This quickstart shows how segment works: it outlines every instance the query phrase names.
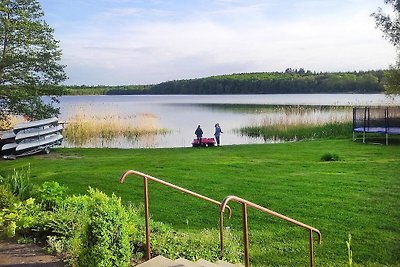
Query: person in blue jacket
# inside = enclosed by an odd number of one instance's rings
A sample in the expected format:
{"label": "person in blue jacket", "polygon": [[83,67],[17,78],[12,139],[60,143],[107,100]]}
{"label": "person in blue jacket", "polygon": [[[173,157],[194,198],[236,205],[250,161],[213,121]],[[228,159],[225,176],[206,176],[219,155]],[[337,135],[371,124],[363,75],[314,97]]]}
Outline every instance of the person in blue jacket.
{"label": "person in blue jacket", "polygon": [[203,132],[200,125],[199,124],[196,130],[195,129],[195,134],[197,138],[199,146],[201,144],[201,140],[203,133]]}
{"label": "person in blue jacket", "polygon": [[223,133],[218,122],[217,124],[216,122],[215,127],[215,133],[214,135],[218,146],[220,146],[220,134]]}

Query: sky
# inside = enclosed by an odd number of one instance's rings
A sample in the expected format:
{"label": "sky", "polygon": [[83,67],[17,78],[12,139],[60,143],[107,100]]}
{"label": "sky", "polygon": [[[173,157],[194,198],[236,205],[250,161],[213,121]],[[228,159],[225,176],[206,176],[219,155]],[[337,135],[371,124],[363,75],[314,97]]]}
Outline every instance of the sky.
{"label": "sky", "polygon": [[359,71],[385,69],[395,63],[396,49],[382,37],[382,32],[375,27],[375,21],[370,15],[380,7],[389,12],[390,8],[384,4],[383,0],[67,0],[39,0],[44,14],[45,21],[55,30],[54,36],[59,42],[63,54],[61,63],[66,65],[66,72],[69,79],[63,84],[72,85],[121,85],[154,84],[170,80],[191,79],[225,74],[257,72],[282,72],[289,68],[301,68],[318,72]]}

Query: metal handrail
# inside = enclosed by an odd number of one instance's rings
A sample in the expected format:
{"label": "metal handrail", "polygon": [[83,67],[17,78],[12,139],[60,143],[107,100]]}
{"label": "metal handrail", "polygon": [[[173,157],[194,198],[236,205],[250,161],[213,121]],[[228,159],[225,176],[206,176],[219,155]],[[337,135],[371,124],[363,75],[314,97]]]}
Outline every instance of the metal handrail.
{"label": "metal handrail", "polygon": [[[203,200],[210,202],[219,206],[221,206],[222,203],[194,192],[159,179],[135,170],[127,170],[120,178],[120,184],[124,183],[126,177],[131,174],[138,176],[143,178],[144,184],[144,190],[145,212],[146,236],[146,252],[147,260],[151,260],[150,237],[150,220],[149,211],[148,188],[148,179],[174,189],[182,192],[196,197]],[[231,217],[231,209],[228,205],[223,205],[225,210],[225,206],[228,208],[229,218]]]}
{"label": "metal handrail", "polygon": [[255,208],[263,212],[279,218],[291,223],[309,230],[309,238],[310,260],[310,266],[312,267],[314,266],[313,245],[313,234],[314,232],[318,234],[318,243],[321,244],[321,234],[319,230],[303,223],[273,211],[251,202],[236,196],[227,196],[223,201],[220,206],[220,235],[221,253],[223,256],[224,246],[224,236],[223,215],[225,208],[227,204],[231,200],[242,204],[243,229],[244,247],[244,252],[245,266],[248,267],[250,266],[249,255],[249,243],[248,234],[247,211],[247,206]]}

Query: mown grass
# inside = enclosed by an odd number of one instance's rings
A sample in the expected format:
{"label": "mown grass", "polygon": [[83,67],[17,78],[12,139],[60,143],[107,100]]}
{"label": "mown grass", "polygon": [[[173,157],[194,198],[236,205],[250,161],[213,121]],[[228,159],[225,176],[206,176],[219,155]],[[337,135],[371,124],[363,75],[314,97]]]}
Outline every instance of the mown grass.
{"label": "mown grass", "polygon": [[[128,177],[124,185],[118,183],[119,176],[128,169],[135,169],[221,201],[226,195],[237,195],[317,228],[323,233],[323,244],[315,246],[316,266],[348,266],[347,246],[348,234],[352,235],[353,266],[400,266],[400,181],[399,177],[400,145],[378,145],[353,142],[349,139],[307,141],[278,144],[229,146],[203,149],[185,148],[157,149],[58,149],[47,155],[38,155],[10,161],[0,161],[0,175],[7,176],[15,169],[27,168],[30,163],[31,181],[38,184],[45,181],[54,180],[68,187],[71,194],[85,193],[89,185],[108,193],[115,193],[127,202],[143,203],[143,182],[137,177]],[[251,263],[255,266],[306,266],[308,262],[308,233],[279,220],[250,209],[249,214]],[[174,228],[191,232],[197,232],[204,228],[218,228],[218,208],[157,184],[150,182],[150,211],[153,219],[171,224]],[[241,210],[238,204],[232,203],[233,220],[225,220],[227,225],[241,236]],[[322,161],[320,157],[327,153],[337,154],[340,161]]]}

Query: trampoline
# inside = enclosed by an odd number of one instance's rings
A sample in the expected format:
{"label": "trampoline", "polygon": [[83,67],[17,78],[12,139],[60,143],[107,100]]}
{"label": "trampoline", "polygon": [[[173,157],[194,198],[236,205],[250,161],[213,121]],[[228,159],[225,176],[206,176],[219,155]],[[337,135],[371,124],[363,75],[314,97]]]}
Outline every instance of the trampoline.
{"label": "trampoline", "polygon": [[386,137],[386,146],[389,142],[389,135],[400,135],[400,107],[354,107],[353,110],[353,141],[355,141],[357,137],[357,134],[363,134],[363,144],[366,140],[366,136],[368,133],[377,134],[384,134]]}

